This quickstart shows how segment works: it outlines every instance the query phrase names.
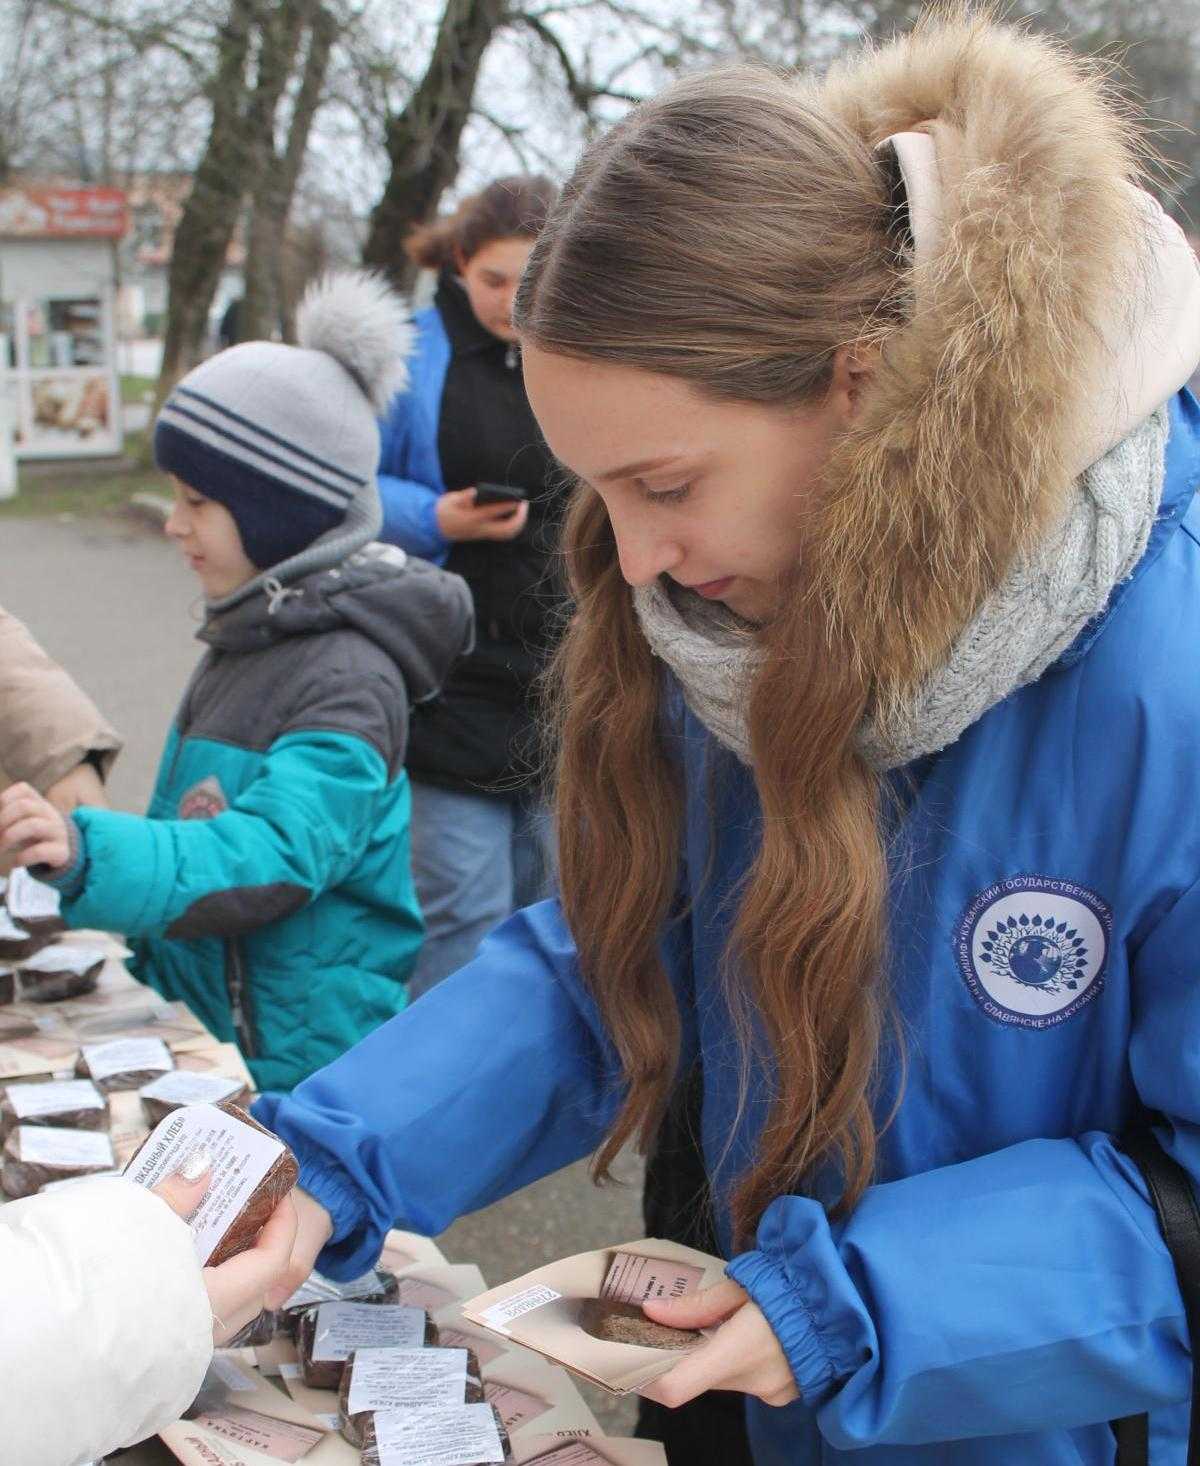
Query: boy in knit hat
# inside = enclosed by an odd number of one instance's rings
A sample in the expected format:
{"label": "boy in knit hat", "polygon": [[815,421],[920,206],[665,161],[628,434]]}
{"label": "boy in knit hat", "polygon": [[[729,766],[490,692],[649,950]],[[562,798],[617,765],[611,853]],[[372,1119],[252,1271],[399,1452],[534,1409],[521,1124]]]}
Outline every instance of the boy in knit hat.
{"label": "boy in knit hat", "polygon": [[204,589],[207,616],[198,637],[207,644],[168,739],[147,817],[83,808],[66,821],[26,784],[0,797],[0,843],[60,888],[69,925],[117,929],[133,938],[135,974],[169,998],[184,1000],[220,1038],[237,1040],[261,1089],[289,1088],[399,1011],[423,932],[409,866],[409,791],[403,766],[409,704],[432,696],[471,638],[471,599],[460,579],[372,542],[382,518],[374,474],[379,451],[377,414],[398,387],[408,327],[398,300],[370,275],[331,276],[309,292],[297,316],[299,347],[256,341],[221,352],[184,377],[165,402],[154,432],[157,463],[174,478],[176,503],[166,527]]}

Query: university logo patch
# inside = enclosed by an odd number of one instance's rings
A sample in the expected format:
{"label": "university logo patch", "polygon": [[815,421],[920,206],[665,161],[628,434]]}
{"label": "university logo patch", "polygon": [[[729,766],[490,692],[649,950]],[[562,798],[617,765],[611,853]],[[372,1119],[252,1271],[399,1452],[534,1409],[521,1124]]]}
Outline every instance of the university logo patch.
{"label": "university logo patch", "polygon": [[998,1022],[1037,1030],[1065,1022],[1098,994],[1103,986],[1112,926],[1112,911],[1096,894],[1068,880],[1024,874],[1006,879],[979,893],[962,916],[956,936],[957,961],[971,993],[987,1015]]}
{"label": "university logo patch", "polygon": [[211,819],[228,809],[228,802],[219,781],[216,776],[208,776],[186,791],[180,799],[178,809],[178,817],[182,819]]}

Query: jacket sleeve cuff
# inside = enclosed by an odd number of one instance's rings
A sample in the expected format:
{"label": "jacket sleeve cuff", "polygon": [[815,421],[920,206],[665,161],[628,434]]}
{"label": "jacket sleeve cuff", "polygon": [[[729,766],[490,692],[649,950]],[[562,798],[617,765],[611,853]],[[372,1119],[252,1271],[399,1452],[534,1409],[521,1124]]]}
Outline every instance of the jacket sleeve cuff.
{"label": "jacket sleeve cuff", "polygon": [[839,1373],[827,1349],[808,1305],[802,1295],[789,1281],[782,1268],[760,1250],[738,1255],[726,1268],[727,1275],[744,1288],[760,1309],[780,1343],[804,1402],[814,1409],[829,1397],[839,1380]]}
{"label": "jacket sleeve cuff", "polygon": [[439,565],[443,564],[449,551],[450,542],[442,533],[437,517],[438,496],[434,494],[422,508],[421,513],[428,544],[431,548],[430,560]]}
{"label": "jacket sleeve cuff", "polygon": [[[318,1269],[336,1281],[360,1276],[375,1264],[382,1249],[386,1228],[373,1227],[367,1202],[343,1167],[327,1152],[315,1147],[307,1151],[290,1136],[286,1138],[296,1156],[300,1169],[298,1185],[329,1213],[333,1229],[329,1240],[317,1260]],[[251,1112],[259,1122],[274,1131],[281,1095],[265,1094],[252,1105]]]}
{"label": "jacket sleeve cuff", "polygon": [[30,868],[30,873],[34,878],[58,891],[62,899],[69,901],[75,899],[81,894],[85,884],[87,871],[87,851],[83,831],[73,817],[65,820],[68,836],[69,852],[67,865],[60,867],[38,865]]}
{"label": "jacket sleeve cuff", "polygon": [[300,1186],[328,1211],[332,1220],[333,1230],[330,1238],[317,1260],[317,1269],[335,1281],[348,1280],[361,1275],[375,1265],[382,1250],[384,1231],[372,1226],[364,1200],[337,1163],[315,1160],[306,1164],[301,1162]]}

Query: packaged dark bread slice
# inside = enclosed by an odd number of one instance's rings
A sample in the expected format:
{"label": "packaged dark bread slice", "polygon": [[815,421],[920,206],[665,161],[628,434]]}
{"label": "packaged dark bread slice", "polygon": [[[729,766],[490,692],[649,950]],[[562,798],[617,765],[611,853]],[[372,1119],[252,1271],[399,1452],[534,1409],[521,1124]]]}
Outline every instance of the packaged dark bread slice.
{"label": "packaged dark bread slice", "polygon": [[91,1082],[86,1079],[12,1084],[0,1089],[0,1135],[5,1136],[19,1125],[47,1126],[66,1129],[107,1130],[110,1118],[110,1103]]}
{"label": "packaged dark bread slice", "polygon": [[106,952],[98,947],[73,944],[58,943],[47,946],[18,964],[17,979],[21,1000],[39,1003],[55,1002],[83,996],[95,990],[106,959]]}
{"label": "packaged dark bread slice", "polygon": [[296,1347],[304,1383],[311,1388],[338,1390],[348,1357],[357,1350],[371,1348],[417,1348],[437,1345],[437,1327],[424,1310],[398,1305],[381,1305],[369,1302],[334,1301],[321,1304],[305,1312],[300,1319],[296,1337]]}
{"label": "packaged dark bread slice", "polygon": [[219,1104],[227,1102],[245,1110],[251,1096],[242,1080],[219,1075],[175,1069],[161,1076],[139,1090],[139,1096],[148,1125],[155,1126],[170,1113],[188,1104],[202,1103]]}
{"label": "packaged dark bread slice", "polygon": [[470,1349],[435,1347],[412,1348],[367,1348],[355,1350],[347,1359],[339,1391],[339,1428],[344,1439],[361,1449],[366,1416],[377,1411],[444,1405],[483,1403],[485,1398],[479,1361]]}
{"label": "packaged dark bread slice", "polygon": [[14,921],[7,908],[0,907],[0,961],[11,963],[28,957],[52,940],[52,935],[34,933],[25,926]]}
{"label": "packaged dark bread slice", "polygon": [[141,1089],[175,1067],[172,1055],[162,1039],[155,1037],[124,1037],[103,1042],[83,1045],[75,1067],[78,1077],[90,1079],[105,1092],[122,1090]]}
{"label": "packaged dark bread slice", "polygon": [[151,1188],[180,1168],[188,1159],[201,1154],[211,1163],[212,1181],[190,1221],[197,1258],[202,1265],[216,1266],[252,1246],[273,1212],[298,1181],[299,1167],[287,1146],[246,1112],[227,1102],[218,1105],[196,1104],[176,1109],[161,1120],[130,1162],[125,1174],[136,1183]]}
{"label": "packaged dark bread slice", "polygon": [[114,1169],[114,1158],[111,1141],[107,1134],[87,1130],[63,1129],[21,1124],[10,1133],[4,1141],[0,1185],[9,1198],[18,1199],[34,1195],[47,1183],[102,1173]]}
{"label": "packaged dark bread slice", "polygon": [[272,1310],[263,1310],[224,1345],[225,1349],[233,1349],[264,1346],[272,1341],[279,1330],[279,1314]]}
{"label": "packaged dark bread slice", "polygon": [[704,1341],[703,1336],[696,1331],[671,1327],[657,1323],[646,1317],[640,1305],[608,1299],[581,1299],[579,1314],[580,1327],[592,1337],[609,1342],[672,1350],[687,1350]]}
{"label": "packaged dark bread slice", "polygon": [[512,1449],[508,1434],[497,1412],[488,1404],[472,1404],[455,1407],[437,1407],[375,1412],[369,1414],[364,1421],[361,1466],[422,1466],[431,1459],[448,1466],[484,1466],[512,1459]]}
{"label": "packaged dark bread slice", "polygon": [[350,1301],[374,1304],[396,1304],[399,1300],[398,1281],[394,1274],[378,1268],[348,1282],[338,1283],[315,1271],[284,1304],[279,1312],[280,1331],[295,1339],[301,1317],[320,1303],[335,1301]]}
{"label": "packaged dark bread slice", "polygon": [[10,874],[5,892],[5,905],[13,921],[37,936],[44,938],[57,934],[66,928],[61,913],[61,903],[58,891],[33,877],[25,867],[16,867]]}

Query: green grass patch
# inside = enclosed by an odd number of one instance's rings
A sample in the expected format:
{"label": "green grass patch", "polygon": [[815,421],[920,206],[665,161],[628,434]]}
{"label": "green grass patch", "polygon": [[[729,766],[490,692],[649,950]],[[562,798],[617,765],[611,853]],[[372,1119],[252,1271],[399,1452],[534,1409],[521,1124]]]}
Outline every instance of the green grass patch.
{"label": "green grass patch", "polygon": [[123,404],[148,404],[152,401],[157,379],[152,377],[135,375],[120,375],[120,396]]}
{"label": "green grass patch", "polygon": [[78,461],[57,466],[45,462],[18,466],[18,493],[13,499],[0,501],[0,518],[46,516],[68,514],[80,517],[110,513],[124,508],[135,493],[152,492],[171,497],[170,480],[155,469],[147,457],[146,434],[128,434],[125,440],[125,462],[120,468],[104,463],[90,464]]}

